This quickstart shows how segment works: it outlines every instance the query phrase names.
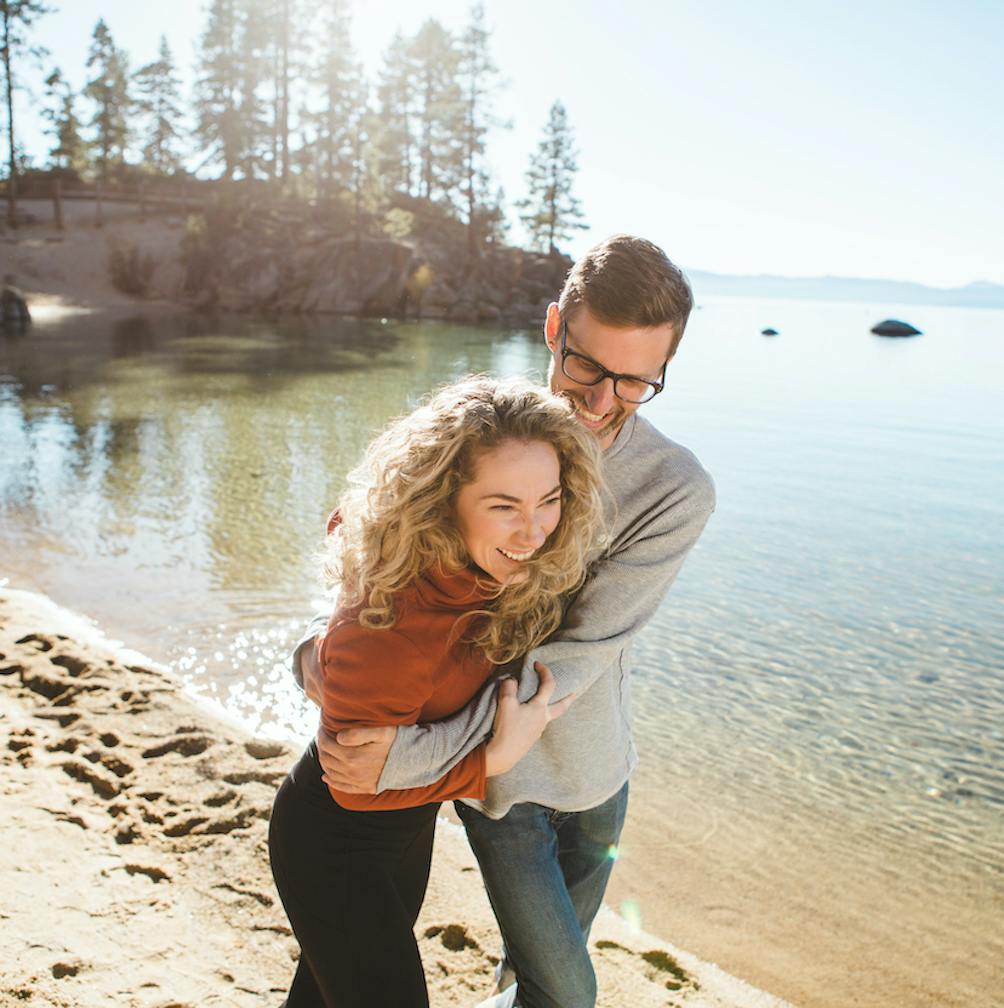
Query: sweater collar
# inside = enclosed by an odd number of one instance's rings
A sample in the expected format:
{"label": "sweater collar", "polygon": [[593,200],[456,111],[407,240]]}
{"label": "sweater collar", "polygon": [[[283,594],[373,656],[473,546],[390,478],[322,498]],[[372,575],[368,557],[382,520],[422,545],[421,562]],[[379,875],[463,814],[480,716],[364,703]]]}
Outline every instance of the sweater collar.
{"label": "sweater collar", "polygon": [[447,608],[468,608],[473,604],[484,602],[496,596],[499,587],[498,582],[480,570],[470,567],[447,571],[437,565],[423,572],[417,580],[416,586],[419,594],[425,604]]}
{"label": "sweater collar", "polygon": [[632,413],[625,421],[618,432],[613,443],[603,452],[603,459],[606,461],[614,457],[620,453],[630,441],[638,418],[636,413]]}

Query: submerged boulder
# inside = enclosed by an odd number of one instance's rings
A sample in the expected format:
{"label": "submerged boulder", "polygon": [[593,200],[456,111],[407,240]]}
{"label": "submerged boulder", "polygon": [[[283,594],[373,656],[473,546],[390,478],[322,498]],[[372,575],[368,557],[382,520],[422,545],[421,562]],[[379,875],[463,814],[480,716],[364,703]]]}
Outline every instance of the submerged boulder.
{"label": "submerged boulder", "polygon": [[878,323],[871,328],[871,332],[878,335],[896,337],[904,337],[918,335],[922,332],[910,324],[897,319],[888,319]]}

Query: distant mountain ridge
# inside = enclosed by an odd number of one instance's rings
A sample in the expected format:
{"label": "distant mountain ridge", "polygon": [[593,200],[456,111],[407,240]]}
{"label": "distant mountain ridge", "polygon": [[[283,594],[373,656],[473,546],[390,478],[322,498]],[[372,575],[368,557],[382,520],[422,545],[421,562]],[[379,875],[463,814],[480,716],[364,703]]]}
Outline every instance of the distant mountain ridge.
{"label": "distant mountain ridge", "polygon": [[984,281],[977,281],[961,287],[948,289],[930,287],[914,282],[860,278],[830,277],[805,278],[764,275],[726,275],[696,269],[685,271],[691,282],[697,297],[720,295],[879,303],[935,305],[992,308],[1004,308],[1004,286]]}

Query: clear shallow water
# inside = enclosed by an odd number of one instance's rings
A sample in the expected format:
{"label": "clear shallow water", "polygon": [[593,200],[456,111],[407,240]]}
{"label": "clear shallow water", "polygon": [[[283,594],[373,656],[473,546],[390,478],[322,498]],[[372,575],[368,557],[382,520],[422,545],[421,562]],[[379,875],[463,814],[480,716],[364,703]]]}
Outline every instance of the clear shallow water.
{"label": "clear shallow water", "polygon": [[[811,837],[863,878],[894,888],[907,872],[936,923],[942,895],[972,883],[987,907],[1000,907],[1004,839],[1004,312],[720,299],[696,311],[663,395],[645,409],[655,425],[695,450],[717,479],[720,506],[669,598],[637,644],[636,719],[644,763],[638,779],[656,820],[690,803],[693,821],[671,824],[665,850],[703,843],[711,821]],[[0,574],[97,618],[109,631],[174,666],[197,690],[268,731],[308,732],[312,720],[279,665],[319,592],[310,557],[345,473],[372,434],[438,382],[472,371],[542,373],[547,357],[536,333],[418,324],[83,317],[0,340]],[[911,341],[871,337],[870,324],[890,315],[908,318],[926,333]],[[757,335],[768,324],[782,332],[772,340]]]}

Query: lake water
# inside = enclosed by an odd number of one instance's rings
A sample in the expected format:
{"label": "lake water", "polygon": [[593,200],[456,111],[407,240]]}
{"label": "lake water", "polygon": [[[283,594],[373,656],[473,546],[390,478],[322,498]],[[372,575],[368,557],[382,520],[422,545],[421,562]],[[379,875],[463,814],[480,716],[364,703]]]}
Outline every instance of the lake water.
{"label": "lake water", "polygon": [[[625,913],[683,946],[801,1005],[848,1003],[828,985],[853,969],[862,979],[861,1005],[992,1005],[1004,980],[1004,424],[1004,311],[718,299],[696,311],[662,396],[642,409],[659,428],[696,451],[717,480],[719,507],[672,592],[637,645],[635,717],[642,760],[612,899]],[[313,719],[279,665],[320,591],[310,558],[347,471],[370,436],[437,383],[472,371],[542,374],[548,358],[537,333],[419,323],[78,316],[0,340],[0,575],[96,618],[109,633],[171,665],[198,691],[266,732],[308,734]],[[871,324],[893,314],[925,330],[914,340],[870,336]]]}

